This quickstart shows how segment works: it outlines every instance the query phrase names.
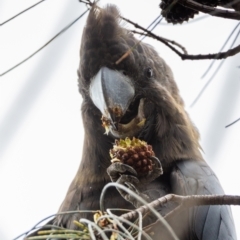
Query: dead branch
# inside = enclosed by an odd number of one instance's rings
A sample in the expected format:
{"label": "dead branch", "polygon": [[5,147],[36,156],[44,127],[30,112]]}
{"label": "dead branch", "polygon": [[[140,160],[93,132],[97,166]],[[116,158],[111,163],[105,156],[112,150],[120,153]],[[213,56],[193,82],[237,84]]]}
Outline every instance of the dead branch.
{"label": "dead branch", "polygon": [[185,7],[198,11],[211,15],[217,17],[225,18],[229,19],[240,20],[240,12],[234,11],[224,10],[213,7],[212,7],[198,3],[192,0],[178,0],[178,3]]}
{"label": "dead branch", "polygon": [[27,8],[20,12],[8,19],[1,23],[0,22],[0,26],[2,26],[7,23],[21,15],[31,9],[35,7],[41,3],[45,1],[46,0],[42,0],[38,2]]}
{"label": "dead branch", "polygon": [[[183,52],[185,54],[187,54],[187,51],[185,47],[184,47],[180,44],[173,40],[172,40],[165,38],[159,36],[159,38],[163,39],[162,40],[174,45],[175,45],[180,48]],[[151,36],[149,36],[149,34],[143,32],[139,32],[135,30],[131,30],[131,32],[136,34],[143,35],[150,37],[154,38]]]}
{"label": "dead branch", "polygon": [[238,118],[238,119],[229,124],[224,127],[227,128],[231,126],[239,121],[240,121],[240,118]]}
{"label": "dead branch", "polygon": [[122,17],[122,19],[131,24],[136,28],[140,29],[145,32],[149,36],[161,42],[167,46],[179,56],[180,56],[182,60],[196,60],[213,59],[217,60],[222,59],[229,58],[227,57],[233,56],[240,52],[240,45],[237,46],[224,52],[215,53],[211,54],[207,54],[205,55],[201,54],[193,55],[182,53],[175,48],[175,47],[170,44],[170,40],[168,41],[166,40],[162,37],[158,36],[155,34],[136,23],[126,18]]}
{"label": "dead branch", "polygon": [[149,206],[155,209],[165,205],[166,204],[170,202],[174,202],[178,204],[178,207],[177,207],[166,215],[164,218],[167,219],[174,214],[176,214],[183,210],[183,209],[195,206],[208,205],[240,205],[240,196],[224,195],[202,195],[182,196],[173,194],[169,194],[156,200],[146,205],[144,205],[133,211],[124,214],[120,217],[130,220],[128,221],[133,221],[138,218],[139,213],[137,212],[141,212],[142,215],[149,213]]}
{"label": "dead branch", "polygon": [[[89,227],[81,223],[86,221],[92,226],[96,229],[97,228],[99,229],[93,233],[95,236],[99,236],[108,231],[113,232],[117,230],[119,234],[125,235],[130,233],[127,229],[123,229],[128,232],[121,232],[122,224],[125,223],[134,228],[139,232],[139,228],[134,220],[138,220],[148,213],[153,213],[153,209],[158,209],[171,202],[178,204],[177,207],[165,215],[164,219],[166,220],[170,217],[178,214],[185,209],[191,207],[195,206],[208,205],[240,205],[240,196],[222,195],[202,195],[182,196],[173,194],[169,194],[150,203],[144,205],[135,210],[133,210],[119,216],[111,213],[108,208],[108,214],[100,211],[94,212],[92,214],[101,213],[99,217],[92,222],[85,219],[81,219],[80,222],[76,221],[73,222],[78,226],[78,230],[73,230],[67,229],[53,225],[35,226],[29,231],[25,233],[28,236],[24,239],[49,239],[49,237],[57,237],[67,239],[71,237],[81,239],[91,239]],[[160,217],[157,221],[141,229],[143,235],[147,237],[149,233],[151,233],[154,228],[156,229],[160,226],[167,227],[163,225],[162,219],[161,221]],[[34,230],[38,229],[38,234],[31,235],[33,234],[28,235],[30,231]],[[56,215],[63,214],[75,213],[80,211],[71,211],[56,214]],[[98,223],[105,222],[106,219],[106,224],[102,225]],[[14,239],[17,239],[25,234],[22,234],[18,237]],[[112,184],[108,184],[108,186],[115,186]],[[128,188],[127,191],[132,192]],[[102,201],[104,198],[102,194]],[[174,234],[171,239],[177,239],[173,238]],[[43,219],[46,220],[47,218]]]}

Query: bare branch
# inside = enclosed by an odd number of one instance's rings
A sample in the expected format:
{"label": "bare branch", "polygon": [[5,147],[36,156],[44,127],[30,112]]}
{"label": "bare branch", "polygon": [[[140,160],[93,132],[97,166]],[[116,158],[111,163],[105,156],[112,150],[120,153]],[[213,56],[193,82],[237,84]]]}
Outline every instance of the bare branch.
{"label": "bare branch", "polygon": [[[84,219],[79,222],[75,220],[75,224],[80,228],[76,230],[72,230],[52,225],[37,226],[37,224],[29,231],[25,233],[27,234],[34,229],[39,229],[38,234],[42,236],[28,235],[26,239],[48,239],[49,237],[62,238],[75,237],[79,239],[89,239],[94,236],[94,238],[101,235],[102,237],[106,239],[104,232],[112,232],[116,231],[121,235],[130,238],[131,240],[130,233],[134,234],[139,233],[140,229],[143,235],[149,240],[149,234],[154,227],[164,226],[168,230],[172,239],[177,239],[171,229],[164,222],[170,217],[179,213],[185,209],[193,206],[210,205],[240,205],[240,196],[224,195],[201,195],[183,196],[172,194],[166,195],[148,204],[140,197],[133,192],[122,185],[114,183],[108,183],[103,190],[100,199],[100,205],[102,205],[107,188],[114,186],[120,187],[134,196],[144,205],[139,208],[118,216],[114,214],[109,210],[107,210],[108,214],[105,213],[94,222]],[[158,220],[155,222],[143,228],[141,227],[142,221],[142,216],[143,216],[149,213],[156,214]],[[174,202],[178,206],[168,212],[163,219],[156,210],[162,207],[169,202]],[[84,211],[70,211],[68,212],[59,213],[55,215],[70,214],[78,212],[86,212]],[[99,223],[106,218],[109,223],[103,226],[99,225]],[[126,229],[121,223],[126,223],[131,229]],[[89,233],[92,226],[95,230]],[[85,222],[89,226],[86,226],[80,222]],[[138,232],[129,231],[134,228]],[[14,239],[18,239],[25,234],[23,234]],[[135,220],[139,221],[139,227],[135,221]],[[97,211],[89,211],[95,213]]]}
{"label": "bare branch", "polygon": [[204,13],[209,14],[216,17],[227,18],[229,19],[240,20],[240,12],[234,11],[224,10],[213,7],[212,7],[198,3],[192,0],[178,0],[178,3],[185,7],[198,11],[200,11]]}
{"label": "bare branch", "polygon": [[[208,86],[214,78],[220,69],[221,67],[224,63],[225,59],[223,60],[222,60],[212,75],[209,79],[205,84],[204,86],[199,93],[190,106],[191,107],[193,107],[200,98],[204,92],[207,88]],[[240,33],[240,30],[235,37],[235,38],[232,43],[230,47],[231,48],[235,43],[238,38],[238,37]]]}
{"label": "bare branch", "polygon": [[[140,34],[144,36],[132,47],[119,58],[115,63],[117,65],[126,58],[127,58],[133,49],[148,35],[145,34]],[[163,18],[162,18],[160,14],[159,16],[155,18],[153,22],[151,23],[150,24],[146,29],[147,30],[151,27],[150,33],[159,23],[160,23]],[[123,20],[123,17],[122,18]]]}
{"label": "bare branch", "polygon": [[238,118],[238,119],[231,123],[225,126],[225,128],[227,128],[231,126],[237,122],[240,121],[240,118]]}
{"label": "bare branch", "polygon": [[27,61],[34,56],[48,45],[55,39],[60,35],[66,31],[80,19],[90,10],[88,9],[84,12],[78,17],[76,19],[66,26],[59,32],[46,43],[41,47],[29,56],[14,66],[2,73],[0,73],[0,77],[1,77],[13,70],[24,63],[25,62]]}
{"label": "bare branch", "polygon": [[193,55],[187,54],[182,53],[176,49],[176,48],[169,44],[170,43],[163,38],[155,34],[136,23],[135,23],[132,21],[123,17],[122,18],[122,19],[133,25],[136,28],[140,29],[145,32],[150,36],[155,39],[161,42],[167,46],[179,56],[180,56],[182,60],[195,60],[214,59],[224,59],[228,57],[233,56],[240,52],[240,45],[227,51],[218,53],[202,55],[202,54]]}
{"label": "bare branch", "polygon": [[156,200],[146,205],[144,205],[133,211],[123,214],[122,217],[131,221],[134,221],[138,216],[138,212],[141,212],[142,215],[149,213],[149,207],[155,208],[155,209],[160,207],[163,206],[169,202],[174,202],[179,204],[180,208],[174,208],[178,210],[176,211],[174,210],[169,213],[164,217],[167,218],[171,215],[175,214],[184,208],[203,205],[240,205],[240,196],[224,195],[202,195],[182,196],[173,194],[169,194]]}
{"label": "bare branch", "polygon": [[1,26],[9,22],[22,14],[33,8],[41,3],[45,1],[46,0],[42,0],[38,2],[22,11],[10,18],[1,23],[0,22],[0,26]]}
{"label": "bare branch", "polygon": [[240,52],[240,45],[238,45],[238,46],[228,50],[224,52],[217,53],[204,55],[201,54],[197,55],[188,55],[182,54],[181,58],[184,60],[188,59],[189,60],[195,60],[212,59],[223,59],[227,58],[231,56],[233,56]]}
{"label": "bare branch", "polygon": [[[184,47],[180,44],[175,41],[165,38],[161,37],[158,38],[160,38],[164,41],[169,42],[171,44],[175,45],[181,49],[184,53],[185,54],[187,54],[187,51],[185,47]],[[154,37],[149,35],[149,34],[143,32],[139,32],[135,30],[131,30],[132,33],[143,35],[150,37],[154,39],[157,39],[155,38]]]}
{"label": "bare branch", "polygon": [[[226,45],[229,41],[232,36],[237,29],[239,27],[240,23],[238,23],[231,32],[227,39],[221,48],[219,52],[220,52],[224,49]],[[207,70],[205,72],[202,76],[201,78],[204,78],[211,69],[214,64],[216,59],[214,59],[211,63]],[[233,44],[232,45],[233,47]]]}

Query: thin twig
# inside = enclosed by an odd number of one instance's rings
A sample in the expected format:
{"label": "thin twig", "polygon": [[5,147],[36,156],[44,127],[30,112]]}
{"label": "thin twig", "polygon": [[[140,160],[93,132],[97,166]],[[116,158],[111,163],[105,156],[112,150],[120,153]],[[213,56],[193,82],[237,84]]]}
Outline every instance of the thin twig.
{"label": "thin twig", "polygon": [[80,19],[90,10],[88,8],[86,11],[82,13],[82,14],[69,24],[66,26],[59,32],[46,43],[41,47],[29,56],[14,66],[4,72],[0,74],[0,78],[1,77],[13,70],[24,63],[25,62],[27,61],[34,56],[44,48],[48,45],[60,35],[66,31]]}
{"label": "thin twig", "polygon": [[[225,42],[219,52],[220,52],[224,49],[226,45],[229,41],[232,36],[240,24],[239,22],[231,32],[231,34],[230,34]],[[201,78],[204,78],[211,69],[214,64],[216,59],[214,59],[211,63],[207,70],[205,72],[202,76]]]}
{"label": "thin twig", "polygon": [[[126,224],[126,225],[131,227],[136,230],[137,234],[140,230],[139,226],[137,226],[137,225],[133,223],[134,222],[127,219],[121,217],[123,216],[118,216],[114,215],[115,218],[119,219],[119,221]],[[143,231],[142,233],[146,239],[151,240],[151,237],[147,233]],[[109,216],[112,217],[112,216],[113,215]],[[108,209],[107,210],[108,212]]]}
{"label": "thin twig", "polygon": [[167,46],[179,56],[180,56],[182,60],[194,60],[213,59],[224,59],[228,57],[233,56],[240,52],[240,45],[239,45],[236,47],[224,52],[211,54],[201,55],[203,54],[192,55],[188,54],[184,54],[179,51],[174,47],[166,41],[163,38],[156,35],[155,34],[136,23],[128,19],[122,17],[122,19],[123,19],[134,26],[134,27],[142,30],[148,34],[150,36],[161,42]]}
{"label": "thin twig", "polygon": [[[169,219],[170,217],[175,216],[185,209],[190,207],[206,205],[240,205],[240,196],[226,195],[201,195],[183,196],[172,194],[165,195],[165,196],[148,203],[136,194],[124,186],[116,183],[108,183],[103,189],[100,198],[100,207],[104,209],[103,202],[104,204],[104,197],[108,188],[112,186],[117,187],[122,189],[135,198],[144,205],[134,210],[128,212],[119,216],[112,214],[110,210],[107,209],[108,215],[103,215],[98,218],[98,222],[102,219],[112,219],[108,225],[100,229],[97,223],[92,222],[86,219],[81,219],[79,224],[82,222],[87,224],[88,228],[85,225],[83,231],[66,229],[61,227],[50,225],[46,225],[38,227],[42,229],[49,229],[54,228],[54,230],[46,230],[39,231],[39,235],[45,234],[51,234],[50,236],[56,238],[71,237],[67,234],[75,234],[79,235],[79,239],[87,239],[90,234],[93,240],[97,235],[101,235],[103,239],[107,240],[104,232],[110,231],[114,229],[118,226],[123,232],[119,232],[123,237],[127,237],[131,239],[128,230],[121,224],[124,223],[139,232],[140,230],[147,240],[151,238],[148,234],[150,229],[160,224],[169,229],[167,225],[169,224],[165,225],[165,220]],[[139,217],[149,213],[153,213],[158,219],[157,221],[143,228],[133,223],[137,218],[140,225],[142,221]],[[178,204],[174,209],[170,209],[164,218],[154,209],[159,209],[165,205],[171,202]],[[77,212],[97,212],[95,211],[73,211],[57,214],[58,215],[67,214]],[[170,228],[171,239],[176,239],[172,233]],[[29,239],[40,239],[37,237],[31,237],[30,235]],[[85,232],[85,229],[88,229],[87,232]],[[49,237],[49,235],[46,235],[46,238]],[[95,230],[93,232],[92,226]],[[74,235],[70,235],[73,237],[74,239]],[[64,235],[59,235],[62,233]],[[114,228],[114,224],[116,225]]]}
{"label": "thin twig", "polygon": [[[70,211],[62,212],[54,214],[51,215],[43,219],[36,224],[29,230],[21,234],[12,240],[16,240],[23,236],[25,236],[29,234],[31,232],[37,229],[42,228],[40,229],[45,228],[54,228],[52,227],[59,229],[63,229],[62,227],[54,226],[56,225],[49,224],[42,226],[38,226],[38,225],[47,220],[53,217],[59,216],[62,215],[81,213],[86,213],[84,212],[89,213],[89,212],[93,213],[96,213],[96,211],[88,210],[80,210],[82,211],[76,210],[78,211]],[[48,223],[53,220],[54,219],[50,220],[49,221]]]}
{"label": "thin twig", "polygon": [[91,235],[93,237],[94,235],[92,231],[93,230],[92,227],[94,227],[99,234],[100,234],[103,239],[104,240],[108,240],[107,236],[106,235],[101,229],[98,225],[91,221],[86,219],[80,219],[81,224],[82,223],[86,223],[88,224],[88,228]]}
{"label": "thin twig", "polygon": [[198,3],[192,0],[178,0],[178,3],[185,7],[211,15],[217,17],[232,19],[236,20],[240,20],[240,12],[235,11],[231,11],[219,9]]}
{"label": "thin twig", "polygon": [[225,126],[225,128],[227,128],[231,126],[237,122],[240,121],[240,118],[238,118],[238,119],[231,123]]}
{"label": "thin twig", "polygon": [[[123,223],[119,216],[117,216],[111,213],[109,213],[109,209],[107,209],[107,211],[109,215],[104,215],[100,217],[99,218],[96,224],[99,225],[99,221],[106,219],[111,220],[112,224],[108,224],[110,225],[104,227],[104,231],[106,229],[111,229],[111,230],[115,227],[119,227],[120,230],[121,228],[121,233],[125,235],[126,239],[133,240],[134,240],[133,236],[130,233],[124,226],[122,223]],[[135,227],[134,223],[128,222],[131,226]]]}
{"label": "thin twig", "polygon": [[[166,41],[172,44],[177,46],[178,47],[182,50],[184,54],[187,54],[187,51],[185,47],[184,47],[180,44],[172,40],[162,37],[158,36],[160,38],[164,41]],[[154,39],[156,39],[155,37],[151,36],[147,33],[141,32],[135,30],[131,30],[132,33],[143,35],[150,37]]]}
{"label": "thin twig", "polygon": [[[193,107],[200,98],[204,92],[207,88],[208,86],[214,78],[225,61],[225,58],[218,66],[214,73],[212,75],[201,90],[190,106],[191,107]],[[235,43],[238,38],[238,37],[240,33],[240,29],[239,31],[232,43],[230,47],[232,47]],[[240,45],[238,46],[239,48],[240,46]]]}
{"label": "thin twig", "polygon": [[[143,208],[145,206],[149,206],[147,208],[156,216],[164,227],[168,232],[171,239],[173,239],[177,240],[178,238],[175,233],[170,226],[164,219],[160,214],[158,211],[157,211],[143,199],[135,193],[128,188],[120,184],[111,182],[105,185],[101,193],[100,198],[100,209],[103,213],[105,209],[104,203],[104,199],[108,188],[112,187],[116,187],[121,189],[128,193],[129,194],[142,204],[143,204]],[[136,217],[138,214],[139,213],[136,213]],[[139,208],[138,209],[139,211]]]}
{"label": "thin twig", "polygon": [[0,26],[2,26],[7,23],[19,16],[24,13],[33,8],[41,3],[45,1],[46,0],[42,0],[38,2],[22,11],[10,18],[1,23],[0,22]]}
{"label": "thin twig", "polygon": [[[138,215],[138,211],[142,213],[142,214],[146,214],[150,212],[150,207],[155,209],[165,205],[166,204],[170,202],[174,202],[179,204],[180,207],[180,205],[185,208],[188,207],[198,206],[205,205],[240,205],[240,196],[224,195],[202,195],[182,196],[173,194],[169,194],[156,200],[148,204],[142,206],[137,209],[127,213],[126,213],[120,216],[131,221],[132,221],[136,219]],[[167,218],[172,214],[170,211],[170,213],[164,217]]]}
{"label": "thin twig", "polygon": [[[122,55],[115,63],[117,65],[122,61],[129,56],[129,55],[136,47],[146,36],[145,34],[141,39],[137,41],[137,43]],[[154,19],[154,21],[145,29],[149,29],[154,23],[154,25],[151,29],[151,31],[160,23],[163,18],[162,18],[160,14],[158,17]],[[120,17],[124,20],[126,19],[124,17]],[[155,22],[160,18],[160,19],[156,24]]]}
{"label": "thin twig", "polygon": [[238,46],[228,50],[228,51],[223,52],[219,53],[210,54],[202,55],[203,54],[195,55],[188,55],[182,54],[181,58],[184,60],[188,60],[186,59],[192,60],[196,60],[213,59],[225,59],[231,56],[233,56],[240,52],[240,45],[238,45]]}
{"label": "thin twig", "polygon": [[89,0],[79,0],[80,3],[83,3],[91,7],[99,1],[99,0],[93,2]]}

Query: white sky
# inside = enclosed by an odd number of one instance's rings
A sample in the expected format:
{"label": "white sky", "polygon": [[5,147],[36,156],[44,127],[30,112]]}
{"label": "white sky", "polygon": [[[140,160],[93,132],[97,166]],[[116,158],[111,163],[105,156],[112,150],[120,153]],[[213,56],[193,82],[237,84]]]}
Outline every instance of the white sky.
{"label": "white sky", "polygon": [[[12,239],[30,228],[41,219],[57,211],[66,193],[68,187],[77,170],[81,157],[83,131],[80,113],[81,98],[77,86],[77,71],[79,60],[79,49],[82,29],[86,19],[86,15],[65,33],[59,37],[33,58],[8,74],[0,78],[0,233],[0,239]],[[211,75],[204,79],[199,79],[209,65],[210,61],[183,61],[170,50],[155,40],[145,39],[144,41],[152,44],[171,67],[191,117],[197,126],[201,134],[201,143],[204,150],[205,158],[217,174],[227,194],[240,195],[239,183],[240,179],[239,169],[240,153],[240,122],[227,129],[223,127],[240,117],[240,68],[240,55],[227,60],[199,101],[192,109],[189,106]],[[0,48],[0,74],[32,53],[85,10],[85,6],[77,1],[66,1],[48,0],[14,20],[1,27]],[[175,40],[185,46],[191,54],[217,52],[234,27],[238,22],[210,17],[198,22],[177,26],[167,25],[159,25],[154,32],[159,35]],[[155,0],[144,1],[114,0],[116,1],[101,1],[101,3],[114,2],[119,8],[124,16],[146,27],[150,24],[160,11],[158,7],[159,1]],[[0,23],[33,4],[33,1],[1,0],[0,5]],[[236,226],[240,237],[240,207],[232,207]]]}

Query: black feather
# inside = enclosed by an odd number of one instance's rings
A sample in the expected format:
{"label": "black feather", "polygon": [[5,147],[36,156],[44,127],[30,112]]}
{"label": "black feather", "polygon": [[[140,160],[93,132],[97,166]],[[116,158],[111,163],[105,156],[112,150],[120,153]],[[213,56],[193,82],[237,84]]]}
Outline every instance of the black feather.
{"label": "black feather", "polygon": [[[222,188],[216,176],[202,158],[198,132],[184,108],[184,104],[170,68],[150,45],[141,43],[126,29],[121,26],[120,19],[120,14],[116,7],[109,5],[103,9],[94,6],[90,11],[81,42],[79,74],[79,90],[83,97],[82,110],[81,108],[84,128],[84,143],[81,163],[58,212],[76,210],[99,210],[99,198],[104,185],[111,181],[106,171],[111,163],[109,153],[115,140],[112,134],[106,135],[101,122],[102,113],[94,104],[89,94],[91,81],[102,67],[113,69],[127,76],[135,90],[135,96],[126,116],[122,119],[123,123],[127,122],[138,112],[137,108],[139,104],[139,99],[144,99],[144,108],[145,124],[135,137],[145,140],[152,146],[157,158],[161,161],[164,174],[149,184],[142,184],[141,191],[145,193],[153,200],[170,193],[183,195],[202,194],[223,194]],[[168,220],[180,239],[209,239],[213,240],[222,239],[236,239],[236,234],[230,208],[226,206],[205,206],[190,208],[180,215]],[[134,207],[120,195],[117,190],[111,188],[108,192],[105,199],[107,208],[126,208],[131,209]],[[79,214],[74,215],[58,216],[53,223],[57,225],[70,228],[75,228],[72,220],[84,217],[92,220],[92,214]],[[162,228],[153,239],[169,239]],[[128,49],[132,49],[128,57],[119,64],[115,63]],[[169,205],[158,210],[164,215],[174,206]],[[146,74],[146,69],[151,69],[151,74]]]}

